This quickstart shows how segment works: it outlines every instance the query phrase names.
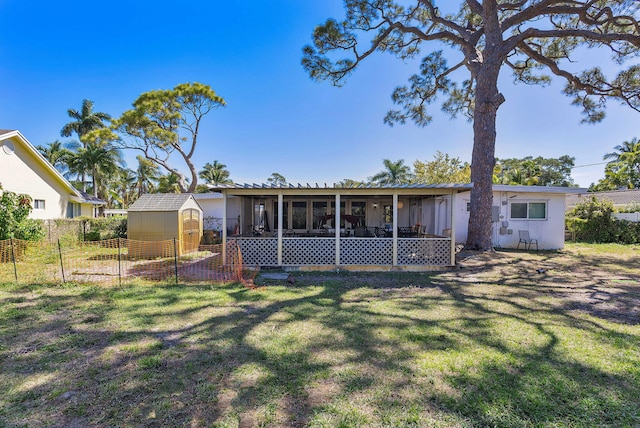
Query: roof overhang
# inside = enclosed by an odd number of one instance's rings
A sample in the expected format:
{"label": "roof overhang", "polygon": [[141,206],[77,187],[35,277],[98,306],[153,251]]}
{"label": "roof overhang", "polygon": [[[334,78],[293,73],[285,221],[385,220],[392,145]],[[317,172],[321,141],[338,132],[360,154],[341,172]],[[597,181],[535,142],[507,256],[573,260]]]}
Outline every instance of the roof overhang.
{"label": "roof overhang", "polygon": [[473,184],[420,184],[385,186],[364,185],[347,187],[303,184],[279,186],[266,184],[230,185],[208,186],[212,192],[224,193],[228,195],[249,196],[287,195],[294,196],[309,196],[354,195],[363,196],[400,195],[447,195],[452,193],[467,192],[473,188]]}
{"label": "roof overhang", "polygon": [[493,190],[496,191],[518,193],[531,193],[564,194],[564,195],[571,194],[579,194],[583,193],[587,190],[583,188],[571,187],[562,187],[540,186],[532,186],[510,185],[493,185]]}

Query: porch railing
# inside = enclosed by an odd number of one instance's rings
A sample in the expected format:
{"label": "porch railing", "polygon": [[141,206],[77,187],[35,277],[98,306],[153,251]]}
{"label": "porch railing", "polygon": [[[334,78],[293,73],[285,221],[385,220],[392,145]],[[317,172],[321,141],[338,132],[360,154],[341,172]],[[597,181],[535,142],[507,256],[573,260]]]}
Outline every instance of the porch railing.
{"label": "porch railing", "polygon": [[[282,237],[282,266],[311,266],[336,265],[336,239],[331,237]],[[398,253],[397,266],[449,266],[451,261],[451,238],[397,238]],[[340,265],[366,265],[393,266],[393,238],[371,238],[345,237],[340,239]],[[238,243],[245,266],[278,266],[278,237],[232,237]]]}

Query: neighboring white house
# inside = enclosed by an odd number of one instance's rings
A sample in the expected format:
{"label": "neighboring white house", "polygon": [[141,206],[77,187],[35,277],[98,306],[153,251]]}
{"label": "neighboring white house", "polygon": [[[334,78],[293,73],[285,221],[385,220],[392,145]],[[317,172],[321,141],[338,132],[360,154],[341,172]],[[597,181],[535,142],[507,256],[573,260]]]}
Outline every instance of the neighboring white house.
{"label": "neighboring white house", "polygon": [[103,201],[76,189],[65,179],[18,130],[0,130],[0,183],[5,190],[20,194],[28,194],[33,200],[33,210],[29,217],[36,219],[53,219],[95,215],[95,207],[104,205]]}
{"label": "neighboring white house", "polygon": [[[565,216],[567,195],[581,194],[586,189],[560,187],[493,185],[492,240],[494,246],[502,248],[514,248],[518,246],[519,237],[518,230],[527,230],[531,238],[538,240],[540,249],[546,249],[550,250],[563,248],[565,232]],[[465,243],[467,238],[470,199],[469,194],[463,194],[457,198],[455,215],[456,223],[456,242]]]}

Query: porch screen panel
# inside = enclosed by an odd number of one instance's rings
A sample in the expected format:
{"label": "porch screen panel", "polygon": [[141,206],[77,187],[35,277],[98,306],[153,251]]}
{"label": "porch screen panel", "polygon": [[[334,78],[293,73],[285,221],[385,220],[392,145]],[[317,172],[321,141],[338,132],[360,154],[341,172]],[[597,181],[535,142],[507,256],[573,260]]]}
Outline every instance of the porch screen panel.
{"label": "porch screen panel", "polygon": [[307,202],[292,202],[292,229],[307,229]]}
{"label": "porch screen panel", "polygon": [[[289,224],[288,207],[288,203],[287,201],[283,201],[283,228],[286,229],[290,228]],[[279,212],[278,211],[278,203],[274,202],[273,206],[274,220],[274,227],[273,225],[274,230],[277,229],[278,225]]]}
{"label": "porch screen panel", "polygon": [[327,221],[327,206],[328,206],[327,202],[313,202],[313,222],[312,229],[318,229],[322,228]]}
{"label": "porch screen panel", "polygon": [[365,218],[366,220],[366,202],[358,201],[353,201],[351,205],[351,212],[352,216],[359,218],[358,219],[357,223],[351,226],[358,227],[365,227],[366,225]]}

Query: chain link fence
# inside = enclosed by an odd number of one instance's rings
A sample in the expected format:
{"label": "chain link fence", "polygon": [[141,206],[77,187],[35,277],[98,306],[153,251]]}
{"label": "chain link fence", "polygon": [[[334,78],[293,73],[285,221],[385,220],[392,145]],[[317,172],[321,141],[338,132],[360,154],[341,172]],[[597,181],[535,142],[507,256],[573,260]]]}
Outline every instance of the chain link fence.
{"label": "chain link fence", "polygon": [[56,242],[35,242],[12,239],[0,241],[0,283],[15,283],[24,285],[48,283],[65,283],[69,282],[102,284],[107,285],[121,285],[143,280],[164,283],[216,283],[245,282],[245,277],[250,278],[244,268],[239,247],[235,242],[228,242],[225,249],[227,263],[223,263],[223,244],[211,245],[201,245],[193,251],[179,256],[180,240],[158,241],[138,241],[120,238],[99,241],[62,244],[60,240]]}

